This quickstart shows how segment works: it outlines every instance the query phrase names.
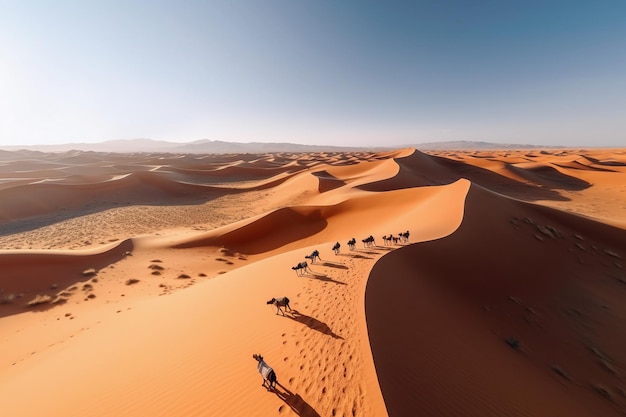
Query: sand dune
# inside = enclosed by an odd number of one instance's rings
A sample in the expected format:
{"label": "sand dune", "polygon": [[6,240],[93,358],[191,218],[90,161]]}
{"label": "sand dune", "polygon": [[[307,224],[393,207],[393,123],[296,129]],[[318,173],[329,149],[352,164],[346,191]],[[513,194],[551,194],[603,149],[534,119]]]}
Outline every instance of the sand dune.
{"label": "sand dune", "polygon": [[[408,149],[382,153],[254,154],[205,155],[8,152],[0,152],[0,262],[3,272],[0,282],[0,395],[3,415],[228,416],[470,416],[619,416],[626,410],[624,317],[626,238],[626,153],[622,150],[496,151],[464,151],[429,153]],[[277,372],[279,385],[274,392],[263,389],[252,353],[261,353]],[[322,257],[301,277],[291,268],[317,248]],[[287,295],[294,311],[282,316],[266,300]],[[383,242],[382,235],[395,237],[410,230],[410,241]],[[366,246],[363,240],[372,234],[376,245]],[[335,242],[342,243],[339,255],[330,250]],[[349,238],[356,238],[356,249],[347,248]]]}
{"label": "sand dune", "polygon": [[468,195],[463,222],[458,230],[446,239],[406,247],[389,254],[375,266],[368,282],[366,305],[368,328],[382,389],[390,415],[439,415],[443,416],[458,415],[462,409],[469,415],[563,415],[607,415],[624,409],[622,376],[625,360],[623,348],[625,339],[615,327],[617,318],[623,315],[624,284],[618,278],[624,276],[620,261],[624,255],[625,231],[561,212],[503,199],[482,188],[473,186]]}

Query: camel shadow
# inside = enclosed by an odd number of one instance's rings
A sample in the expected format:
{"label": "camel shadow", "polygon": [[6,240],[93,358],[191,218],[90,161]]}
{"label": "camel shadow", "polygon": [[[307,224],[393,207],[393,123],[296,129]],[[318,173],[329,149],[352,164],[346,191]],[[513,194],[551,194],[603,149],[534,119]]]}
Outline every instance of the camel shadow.
{"label": "camel shadow", "polygon": [[[380,250],[387,251],[391,251],[397,248],[397,247],[378,247],[375,249]],[[401,246],[397,246],[399,247]]]}
{"label": "camel shadow", "polygon": [[320,280],[318,281],[331,282],[337,284],[344,285],[348,285],[344,282],[335,280],[332,278],[326,275],[314,273],[312,273],[311,275],[310,273],[310,278]]}
{"label": "camel shadow", "polygon": [[[319,413],[310,405],[298,394],[295,394],[287,388],[281,384],[277,382],[277,387],[281,387],[281,390],[275,387],[274,392],[277,396],[279,398],[287,404],[295,414],[299,416],[316,417],[321,417]],[[279,412],[281,411],[279,408]]]}
{"label": "camel shadow", "polygon": [[373,259],[370,257],[358,254],[354,254],[350,253],[352,254],[341,254],[341,256],[348,256],[352,258],[365,259]]}
{"label": "camel shadow", "polygon": [[331,262],[329,261],[324,261],[326,262],[322,263],[323,266],[327,266],[345,270],[349,269],[348,267],[342,264],[338,263]]}
{"label": "camel shadow", "polygon": [[303,314],[295,309],[291,311],[291,315],[283,316],[298,322],[302,323],[306,325],[310,328],[317,331],[330,336],[336,339],[344,340],[344,338],[334,333],[327,324],[313,317]]}

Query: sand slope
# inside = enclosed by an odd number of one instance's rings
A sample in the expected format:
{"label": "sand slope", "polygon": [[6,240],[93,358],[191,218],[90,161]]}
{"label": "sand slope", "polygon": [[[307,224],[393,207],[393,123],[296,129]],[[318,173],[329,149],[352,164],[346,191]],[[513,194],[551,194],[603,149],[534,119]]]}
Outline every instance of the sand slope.
{"label": "sand slope", "polygon": [[474,185],[468,194],[463,222],[456,232],[444,239],[406,247],[389,254],[376,264],[368,281],[366,305],[367,321],[380,382],[390,416],[415,415],[448,416],[459,415],[528,416],[541,415],[562,416],[619,415],[626,405],[622,378],[626,357],[622,348],[626,342],[618,324],[625,311],[623,301],[626,296],[622,263],[626,231],[564,213],[503,198]]}
{"label": "sand slope", "polygon": [[[201,155],[15,152],[0,154],[0,266],[0,334],[4,352],[0,359],[0,395],[6,415],[226,416],[579,415],[618,415],[626,406],[624,391],[623,285],[624,229],[625,155],[621,150],[575,151],[458,152],[429,155],[412,149],[381,153]],[[279,386],[273,393],[263,389],[252,353],[262,353],[278,375]],[[300,277],[291,268],[317,248],[323,257]],[[282,317],[266,300],[287,295],[294,311]],[[383,245],[382,237],[410,230],[410,241]],[[377,245],[365,246],[361,240],[372,234]],[[336,241],[343,245],[337,256],[330,249]],[[356,250],[348,250],[347,240],[355,237]]]}

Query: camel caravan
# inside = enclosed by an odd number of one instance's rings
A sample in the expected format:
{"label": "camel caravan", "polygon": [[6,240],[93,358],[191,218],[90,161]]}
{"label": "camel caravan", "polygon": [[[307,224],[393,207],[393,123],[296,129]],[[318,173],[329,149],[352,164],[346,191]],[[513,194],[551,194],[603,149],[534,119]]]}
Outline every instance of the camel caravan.
{"label": "camel caravan", "polygon": [[[257,368],[263,379],[263,386],[270,390],[275,390],[277,382],[276,374],[273,369],[264,360],[263,356],[259,354],[254,354],[253,357],[258,363]],[[290,307],[290,302],[289,297],[285,296],[280,298],[273,297],[265,303],[276,307],[276,316],[280,313],[285,316],[288,311],[292,316],[292,311],[297,312]],[[382,237],[384,245],[400,244],[409,242],[409,230],[402,232],[395,236],[391,234]],[[290,268],[295,271],[297,276],[303,276],[308,273],[313,274],[314,272],[310,269],[306,260]],[[316,248],[311,254],[305,255],[305,259],[309,260],[312,264],[321,259],[319,251]],[[366,247],[376,246],[375,238],[371,235],[361,240]],[[350,251],[356,250],[356,239],[353,237],[346,243]],[[332,248],[335,255],[340,255],[341,244],[337,241]]]}
{"label": "camel caravan", "polygon": [[398,233],[398,236],[394,236],[393,234],[389,234],[389,236],[385,235],[382,238],[385,246],[386,245],[390,245],[394,244],[396,245],[402,243],[408,243],[409,241],[409,231],[404,232]]}
{"label": "camel caravan", "polygon": [[[309,254],[304,256],[305,260],[300,262],[290,268],[295,271],[297,276],[303,276],[307,274],[313,274],[313,271],[309,267],[307,260],[313,265],[319,260],[322,261],[319,250],[315,249]],[[392,234],[381,236],[385,246],[402,244],[409,242],[409,231],[398,233],[397,236]],[[373,246],[376,246],[376,241],[372,234],[361,240],[365,248]],[[356,250],[356,238],[353,237],[347,241],[347,245],[350,251]],[[341,244],[338,241],[331,247],[335,255],[340,255]]]}

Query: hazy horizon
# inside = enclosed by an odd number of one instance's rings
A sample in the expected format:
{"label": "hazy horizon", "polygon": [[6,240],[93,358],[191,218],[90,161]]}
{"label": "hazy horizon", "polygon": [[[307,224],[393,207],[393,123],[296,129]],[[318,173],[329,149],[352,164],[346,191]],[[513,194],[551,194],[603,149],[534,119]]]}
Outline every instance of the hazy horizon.
{"label": "hazy horizon", "polygon": [[475,141],[552,146],[624,146],[626,142],[626,55],[626,2],[533,1],[514,3],[497,1],[331,2],[294,2],[285,0],[184,2],[112,1],[104,3],[24,1],[0,1],[0,145],[44,145],[144,138],[184,143],[204,139],[238,142],[287,142],[301,144],[353,146],[387,146],[446,141]]}

